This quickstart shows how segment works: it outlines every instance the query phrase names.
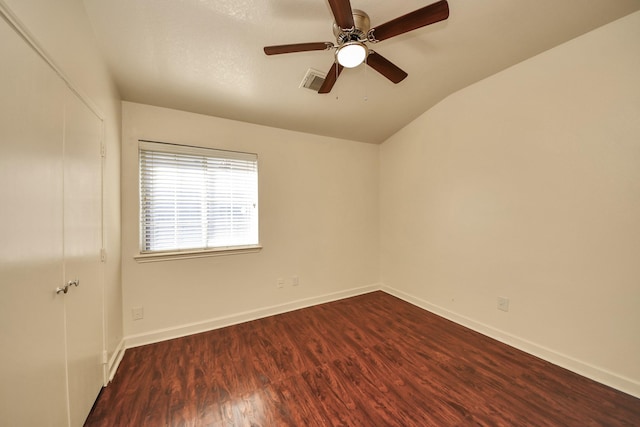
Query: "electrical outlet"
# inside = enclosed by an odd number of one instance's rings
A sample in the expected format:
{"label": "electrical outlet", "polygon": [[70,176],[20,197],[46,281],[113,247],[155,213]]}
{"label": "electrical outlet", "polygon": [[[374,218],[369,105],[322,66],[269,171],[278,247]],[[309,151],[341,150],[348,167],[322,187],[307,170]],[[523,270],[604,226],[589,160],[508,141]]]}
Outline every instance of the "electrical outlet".
{"label": "electrical outlet", "polygon": [[497,300],[497,309],[506,312],[510,311],[509,310],[509,299],[504,297],[498,297]]}
{"label": "electrical outlet", "polygon": [[143,307],[141,306],[137,307],[132,308],[132,319],[135,320],[140,320],[144,318],[144,314]]}
{"label": "electrical outlet", "polygon": [[277,288],[283,288],[285,283],[284,279],[282,278],[278,278],[277,281]]}
{"label": "electrical outlet", "polygon": [[292,276],[292,286],[298,286],[299,284],[299,278],[296,274],[296,276]]}

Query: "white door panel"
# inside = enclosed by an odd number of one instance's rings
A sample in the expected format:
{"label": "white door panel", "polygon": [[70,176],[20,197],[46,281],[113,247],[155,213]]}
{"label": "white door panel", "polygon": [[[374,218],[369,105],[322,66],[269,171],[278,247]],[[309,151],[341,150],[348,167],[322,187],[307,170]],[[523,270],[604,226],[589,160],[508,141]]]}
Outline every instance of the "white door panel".
{"label": "white door panel", "polygon": [[100,145],[101,141],[101,121],[73,94],[69,92],[65,108],[64,167],[64,244],[65,276],[67,281],[78,281],[78,286],[70,286],[68,293],[65,297],[67,341],[67,354],[71,426],[82,426],[103,384],[104,373],[101,355],[103,347],[102,322],[102,282],[100,252],[102,244],[102,198]]}
{"label": "white door panel", "polygon": [[65,367],[64,298],[55,294],[55,289],[63,282],[62,195],[62,173],[63,105],[66,87],[48,67],[4,21],[0,20],[0,172],[0,426],[67,426],[67,396]]}

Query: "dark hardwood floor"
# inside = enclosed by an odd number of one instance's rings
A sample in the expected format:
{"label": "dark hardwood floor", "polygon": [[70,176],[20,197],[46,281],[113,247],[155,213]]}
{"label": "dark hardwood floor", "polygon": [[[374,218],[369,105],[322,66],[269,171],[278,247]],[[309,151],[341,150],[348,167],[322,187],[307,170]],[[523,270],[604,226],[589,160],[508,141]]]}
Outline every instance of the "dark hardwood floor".
{"label": "dark hardwood floor", "polygon": [[104,389],[85,425],[90,426],[500,426],[640,426],[640,400],[565,370],[448,321],[382,292],[364,295],[200,334],[128,350],[112,383]]}

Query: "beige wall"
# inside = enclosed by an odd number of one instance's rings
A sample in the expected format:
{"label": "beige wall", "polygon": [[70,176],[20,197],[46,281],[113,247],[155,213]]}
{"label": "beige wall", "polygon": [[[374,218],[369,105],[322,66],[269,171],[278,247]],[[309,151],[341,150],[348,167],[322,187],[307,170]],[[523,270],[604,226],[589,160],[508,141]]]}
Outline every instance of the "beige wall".
{"label": "beige wall", "polygon": [[29,1],[21,0],[3,0],[18,19],[79,92],[85,97],[102,116],[104,125],[104,135],[107,154],[104,166],[104,241],[107,252],[107,261],[105,265],[105,296],[106,346],[110,357],[122,340],[122,322],[120,252],[120,108],[120,99],[105,63],[99,53],[90,24],[81,0],[50,1],[38,0]]}
{"label": "beige wall", "polygon": [[[282,130],[189,113],[125,102],[123,106],[123,211],[123,273],[125,333],[133,344],[189,333],[359,292],[378,283],[378,146]],[[144,139],[258,153],[259,157],[260,238],[263,249],[257,253],[145,263],[138,263],[134,258],[139,250],[137,144],[138,139]],[[144,319],[132,321],[131,308],[140,306],[144,308]],[[285,286],[279,290],[275,284],[280,277],[285,279]],[[299,275],[300,286],[292,286],[291,277]]]}
{"label": "beige wall", "polygon": [[[381,281],[395,293],[483,332],[640,396],[640,77],[640,12],[625,18],[540,55],[452,95],[384,143],[381,149],[380,195],[381,247]],[[506,313],[496,309],[497,296],[510,298],[510,311]]]}

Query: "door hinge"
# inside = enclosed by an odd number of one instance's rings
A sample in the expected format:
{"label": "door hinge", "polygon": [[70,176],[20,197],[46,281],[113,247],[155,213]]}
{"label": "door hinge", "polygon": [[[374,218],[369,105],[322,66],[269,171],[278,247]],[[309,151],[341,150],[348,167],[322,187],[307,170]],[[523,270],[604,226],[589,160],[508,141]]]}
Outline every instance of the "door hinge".
{"label": "door hinge", "polygon": [[103,144],[102,142],[101,147],[100,153],[102,158],[105,158],[106,156],[106,147],[104,143]]}
{"label": "door hinge", "polygon": [[101,262],[105,262],[107,256],[106,249],[102,248],[100,251],[100,256]]}

